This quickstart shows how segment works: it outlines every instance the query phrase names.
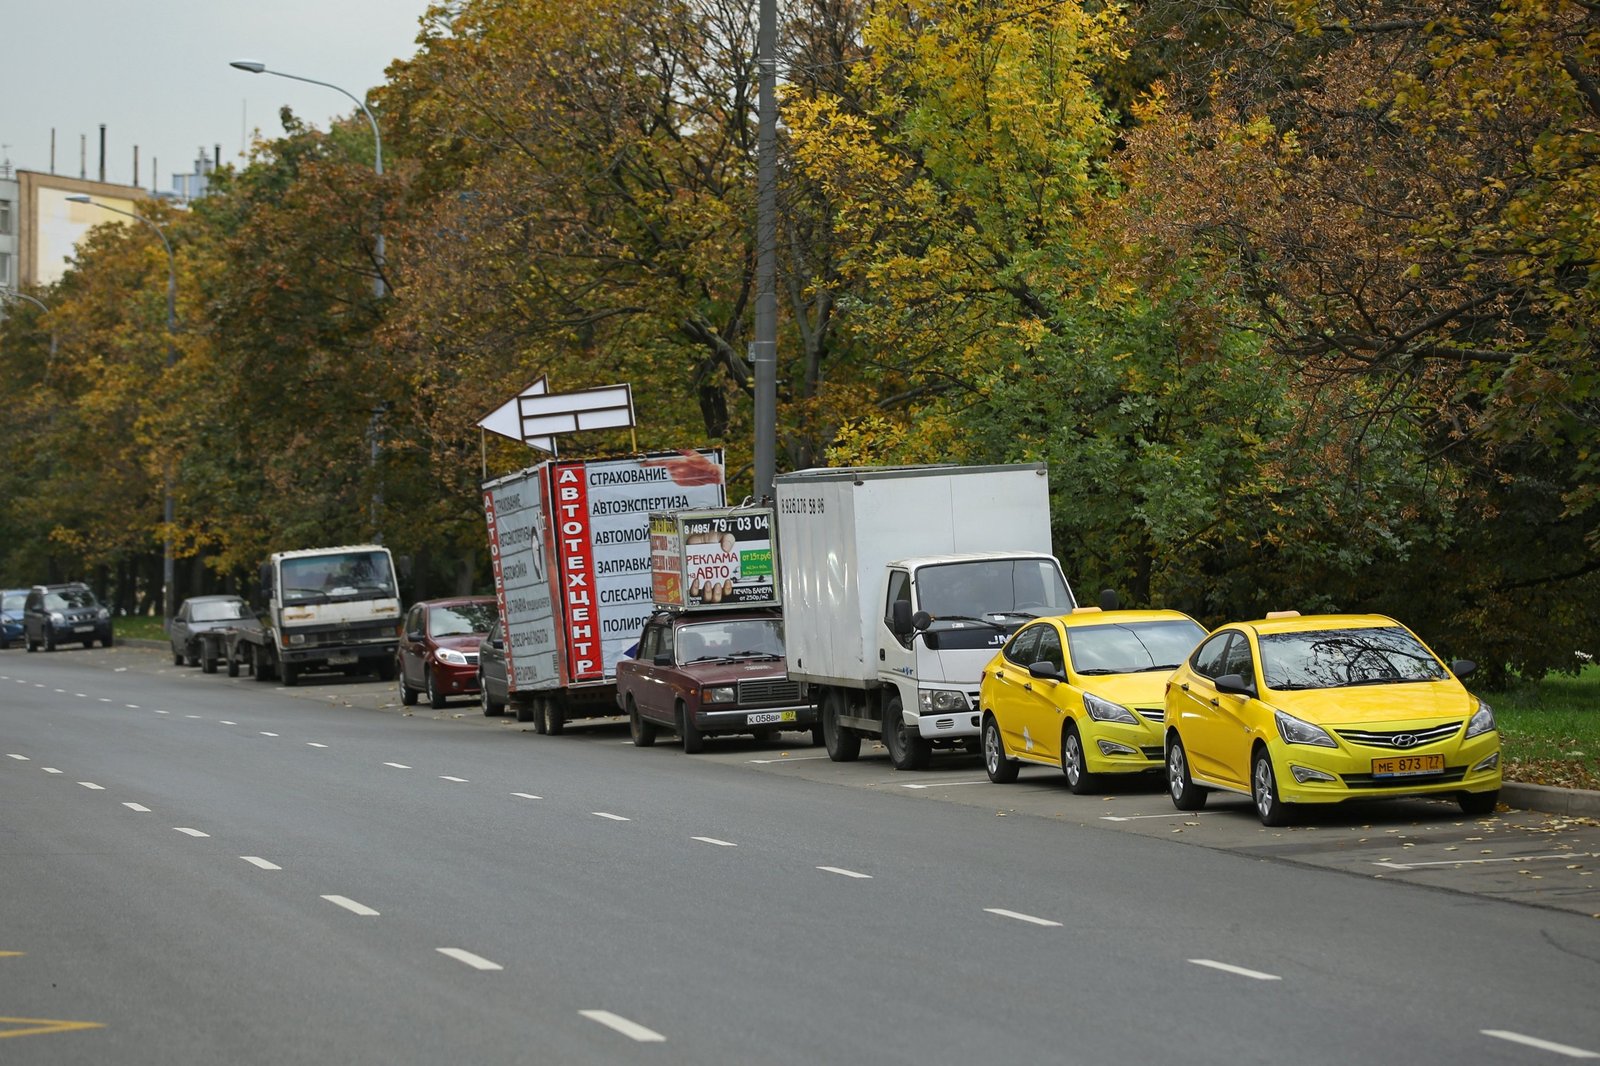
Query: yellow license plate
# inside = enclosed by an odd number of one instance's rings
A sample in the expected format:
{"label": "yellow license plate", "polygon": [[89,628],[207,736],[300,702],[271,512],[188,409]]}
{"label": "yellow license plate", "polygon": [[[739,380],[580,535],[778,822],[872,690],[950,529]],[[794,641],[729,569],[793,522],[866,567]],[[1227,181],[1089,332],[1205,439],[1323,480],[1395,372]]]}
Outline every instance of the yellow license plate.
{"label": "yellow license plate", "polygon": [[1445,770],[1445,757],[1441,754],[1396,756],[1372,760],[1372,776],[1377,777],[1391,777],[1441,773]]}

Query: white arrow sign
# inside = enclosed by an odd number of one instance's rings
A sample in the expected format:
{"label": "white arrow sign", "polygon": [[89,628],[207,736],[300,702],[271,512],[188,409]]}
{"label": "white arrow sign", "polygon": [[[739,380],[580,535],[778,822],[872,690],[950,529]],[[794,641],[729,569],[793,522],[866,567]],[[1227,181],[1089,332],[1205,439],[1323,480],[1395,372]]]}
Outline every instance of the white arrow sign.
{"label": "white arrow sign", "polygon": [[551,453],[555,450],[554,440],[547,436],[529,439],[522,433],[522,420],[518,404],[525,398],[549,394],[547,376],[541,376],[515,397],[492,412],[477,423],[481,428]]}
{"label": "white arrow sign", "polygon": [[633,427],[635,423],[630,384],[622,384],[570,393],[539,395],[522,394],[516,400],[520,415],[520,432],[523,440],[584,431]]}

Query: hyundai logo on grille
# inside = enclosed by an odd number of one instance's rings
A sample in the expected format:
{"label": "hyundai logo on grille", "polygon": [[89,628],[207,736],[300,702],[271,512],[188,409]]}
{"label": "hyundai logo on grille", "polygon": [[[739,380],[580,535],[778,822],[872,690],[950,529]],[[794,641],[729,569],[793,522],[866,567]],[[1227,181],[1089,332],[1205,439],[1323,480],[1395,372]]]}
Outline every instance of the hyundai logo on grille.
{"label": "hyundai logo on grille", "polygon": [[1405,733],[1394,735],[1391,742],[1395,748],[1408,748],[1419,743],[1419,739],[1416,735]]}

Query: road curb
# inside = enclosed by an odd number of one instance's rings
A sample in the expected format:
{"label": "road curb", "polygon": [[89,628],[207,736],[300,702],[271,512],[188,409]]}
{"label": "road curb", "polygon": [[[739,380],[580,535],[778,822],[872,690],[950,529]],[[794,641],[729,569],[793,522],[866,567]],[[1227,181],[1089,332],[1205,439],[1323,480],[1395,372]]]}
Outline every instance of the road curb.
{"label": "road curb", "polygon": [[1562,788],[1542,785],[1507,781],[1502,783],[1500,801],[1510,807],[1559,815],[1600,818],[1600,791]]}

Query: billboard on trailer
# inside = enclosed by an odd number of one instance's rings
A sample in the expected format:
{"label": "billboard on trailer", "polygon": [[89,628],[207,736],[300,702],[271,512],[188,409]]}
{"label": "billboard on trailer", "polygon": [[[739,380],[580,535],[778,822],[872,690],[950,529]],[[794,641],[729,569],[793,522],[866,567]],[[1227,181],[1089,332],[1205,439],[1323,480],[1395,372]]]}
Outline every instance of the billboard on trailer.
{"label": "billboard on trailer", "polygon": [[723,507],[725,500],[722,452],[715,448],[597,460],[556,460],[484,485],[484,501],[492,557],[506,635],[509,688],[514,691],[606,682],[615,676],[615,664],[636,641],[652,608],[649,516],[652,511]]}
{"label": "billboard on trailer", "polygon": [[650,525],[653,597],[656,605],[679,608],[777,606],[781,599],[776,579],[773,546],[773,511],[769,508],[733,508],[712,511],[662,512],[652,514]]}

